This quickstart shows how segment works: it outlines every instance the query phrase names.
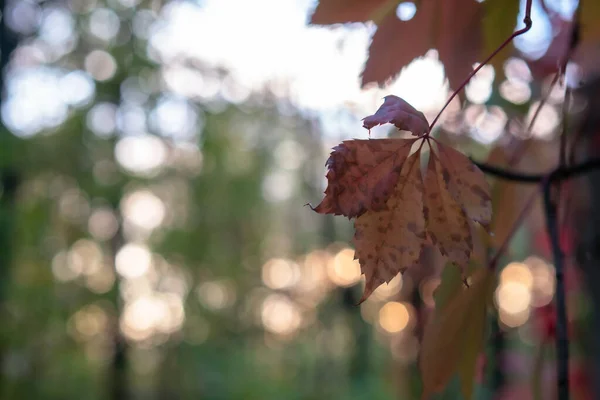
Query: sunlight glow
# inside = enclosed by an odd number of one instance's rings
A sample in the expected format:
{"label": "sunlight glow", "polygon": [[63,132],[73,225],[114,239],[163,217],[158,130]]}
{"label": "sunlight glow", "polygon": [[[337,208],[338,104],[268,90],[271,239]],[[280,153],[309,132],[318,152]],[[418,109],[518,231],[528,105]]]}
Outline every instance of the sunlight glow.
{"label": "sunlight glow", "polygon": [[554,267],[538,257],[530,256],[523,262],[530,267],[533,281],[532,298],[532,306],[537,307],[543,307],[551,302],[555,291],[555,274]]}
{"label": "sunlight glow", "polygon": [[279,258],[277,259],[272,259],[265,263],[262,268],[262,278],[265,285],[272,289],[284,289],[295,285],[300,280],[300,268],[294,261]]}
{"label": "sunlight glow", "polygon": [[91,235],[98,240],[105,241],[111,239],[117,232],[119,224],[114,212],[109,207],[100,207],[94,210],[93,210],[88,220],[88,229]]}
{"label": "sunlight glow", "polygon": [[138,136],[133,136],[120,139],[115,148],[115,156],[120,165],[129,172],[145,176],[150,176],[156,173],[164,165],[167,155],[167,151],[165,145],[159,138],[149,135],[142,135]]}
{"label": "sunlight glow", "polygon": [[137,341],[142,341],[147,339],[157,333],[169,334],[179,329],[182,325],[185,317],[183,305],[181,298],[170,294],[158,294],[154,295],[142,296],[131,302],[126,304],[120,323],[121,329],[129,339]]}
{"label": "sunlight glow", "polygon": [[510,281],[512,282],[501,283],[496,292],[496,300],[499,307],[505,312],[509,314],[518,314],[528,309],[531,299],[531,293],[526,286],[521,283]]}
{"label": "sunlight glow", "polygon": [[533,284],[533,276],[526,263],[522,263],[512,262],[502,269],[500,276],[500,283],[516,282],[522,285],[528,289],[531,289]]}
{"label": "sunlight glow", "polygon": [[[555,107],[549,104],[543,105],[535,122],[531,130],[533,136],[543,140],[551,140],[554,136],[553,134],[560,121],[560,118],[558,112]],[[540,102],[536,101],[531,106],[526,118],[527,124],[529,124],[540,104]]]}
{"label": "sunlight glow", "polygon": [[339,251],[327,266],[327,273],[330,280],[335,284],[339,286],[346,287],[351,286],[360,281],[361,275],[360,265],[358,260],[354,260],[355,250],[348,248]]}
{"label": "sunlight glow", "polygon": [[200,302],[207,308],[216,311],[218,311],[231,306],[235,301],[236,296],[234,288],[230,282],[223,280],[219,280],[217,281],[210,281],[204,282],[197,287],[196,294]]}
{"label": "sunlight glow", "polygon": [[392,297],[399,293],[402,288],[403,282],[402,278],[402,274],[397,274],[389,283],[385,283],[381,285],[373,292],[372,296],[379,300],[385,300]]}
{"label": "sunlight glow", "polygon": [[165,206],[161,199],[148,190],[140,190],[128,194],[121,200],[121,207],[124,218],[129,222],[140,228],[150,231],[159,227],[165,218],[166,210]]}
{"label": "sunlight glow", "polygon": [[117,272],[122,276],[129,279],[141,277],[148,272],[152,264],[152,255],[149,250],[145,245],[130,243],[123,246],[116,254],[115,263]]}
{"label": "sunlight glow", "polygon": [[394,302],[387,302],[379,311],[379,316],[378,321],[380,326],[388,333],[398,333],[404,330],[408,326],[410,318],[409,310],[404,303]]}
{"label": "sunlight glow", "polygon": [[107,314],[103,308],[95,304],[90,304],[77,311],[71,318],[67,324],[70,325],[75,329],[76,334],[75,338],[80,338],[84,340],[92,339],[93,337],[103,333],[107,328],[109,319]]}
{"label": "sunlight glow", "polygon": [[296,305],[287,297],[279,294],[270,294],[264,301],[262,305],[262,310],[261,314],[263,323],[266,329],[274,333],[284,335],[288,335],[294,332],[299,328],[302,321],[302,316],[300,311]]}
{"label": "sunlight glow", "polygon": [[115,74],[117,70],[117,65],[113,56],[108,52],[101,50],[94,50],[85,57],[84,64],[87,72],[98,81],[106,81],[112,78]]}
{"label": "sunlight glow", "polygon": [[412,2],[402,2],[397,6],[396,13],[397,17],[402,21],[408,21],[412,19],[416,13],[417,9],[416,5]]}

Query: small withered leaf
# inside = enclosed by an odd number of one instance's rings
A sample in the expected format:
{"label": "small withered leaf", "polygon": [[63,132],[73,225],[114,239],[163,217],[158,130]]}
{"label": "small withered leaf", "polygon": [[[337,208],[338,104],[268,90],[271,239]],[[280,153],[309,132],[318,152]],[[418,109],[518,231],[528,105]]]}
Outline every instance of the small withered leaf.
{"label": "small withered leaf", "polygon": [[398,129],[412,132],[414,136],[421,136],[429,132],[429,125],[427,120],[423,113],[417,110],[407,102],[398,96],[393,95],[389,95],[384,98],[384,104],[377,110],[375,114],[367,117],[363,119],[363,127],[370,130],[375,126],[390,123],[396,126]]}

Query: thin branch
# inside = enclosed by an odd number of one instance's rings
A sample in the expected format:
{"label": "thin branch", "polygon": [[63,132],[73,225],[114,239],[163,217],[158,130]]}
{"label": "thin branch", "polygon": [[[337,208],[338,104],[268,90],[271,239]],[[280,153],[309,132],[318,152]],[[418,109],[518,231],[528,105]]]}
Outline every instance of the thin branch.
{"label": "thin branch", "polygon": [[[547,223],[547,230],[550,240],[555,266],[556,288],[555,294],[556,298],[556,339],[557,361],[558,393],[558,400],[567,400],[569,396],[569,352],[568,323],[566,307],[566,291],[564,279],[564,257],[559,238],[558,204],[561,199],[561,180],[557,180],[554,186],[556,198],[553,203],[552,198],[552,192],[553,186],[551,181],[544,185],[544,200]],[[565,93],[562,110],[562,133],[560,138],[558,171],[566,171],[567,153],[568,110],[570,103],[571,94],[566,82],[566,70],[567,64],[578,44],[580,39],[580,31],[579,20],[581,8],[580,3],[575,12],[575,16],[568,50],[560,66],[559,73],[564,77]]]}
{"label": "thin branch", "polygon": [[[536,121],[554,88],[560,77],[560,72],[557,72],[554,76],[551,82],[545,95],[543,96],[534,113],[531,120],[528,125],[526,130],[526,134],[530,133]],[[525,153],[531,141],[521,141],[521,145],[517,148],[511,156],[508,162],[508,166],[512,166],[517,162],[518,162]]]}
{"label": "thin branch", "polygon": [[534,184],[541,183],[547,176],[550,183],[561,182],[569,179],[595,170],[600,169],[600,158],[596,159],[592,159],[580,164],[568,167],[558,168],[549,173],[541,174],[526,174],[512,171],[489,165],[472,160],[474,164],[478,166],[483,172],[506,180],[527,184]]}
{"label": "thin branch", "polygon": [[[544,201],[547,224],[547,229],[551,245],[555,267],[556,289],[555,293],[556,299],[556,340],[558,389],[558,399],[565,400],[569,398],[569,368],[568,363],[569,357],[566,306],[565,302],[566,296],[564,278],[563,254],[559,237],[559,205],[563,200],[561,195],[563,186],[561,180],[544,185]],[[564,169],[566,165],[567,129],[567,116],[569,104],[569,89],[565,86],[565,96],[562,109],[562,132],[560,138],[558,169]],[[566,67],[566,61],[562,68]]]}
{"label": "thin branch", "polygon": [[569,399],[568,362],[569,356],[566,305],[564,275],[563,254],[560,245],[557,218],[557,208],[551,197],[552,182],[548,181],[543,185],[544,189],[543,196],[545,208],[547,224],[547,230],[550,240],[554,260],[556,280],[556,310],[557,314],[556,333],[557,360],[558,392],[558,399]]}
{"label": "thin branch", "polygon": [[531,15],[532,3],[533,0],[527,0],[525,15],[523,22],[525,23],[525,27],[515,32],[508,38],[489,56],[471,72],[465,80],[453,93],[439,112],[429,127],[431,131],[443,112],[451,102],[464,88],[476,73],[484,66],[516,37],[525,33],[531,29],[532,25]]}

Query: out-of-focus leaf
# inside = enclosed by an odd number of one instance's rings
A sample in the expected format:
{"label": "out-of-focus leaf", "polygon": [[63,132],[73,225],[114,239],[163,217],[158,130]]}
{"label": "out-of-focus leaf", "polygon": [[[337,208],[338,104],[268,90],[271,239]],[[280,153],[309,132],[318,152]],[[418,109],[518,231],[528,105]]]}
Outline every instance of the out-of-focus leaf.
{"label": "out-of-focus leaf", "polygon": [[594,42],[600,40],[600,2],[592,0],[582,0],[579,7],[581,7],[579,13],[580,33],[582,42]]}
{"label": "out-of-focus leaf", "polygon": [[463,283],[461,271],[457,266],[450,263],[442,271],[440,284],[436,289],[434,293],[434,299],[437,313],[442,312],[449,302],[451,298],[457,294],[459,289],[463,286]]}
{"label": "out-of-focus leaf", "polygon": [[[341,23],[362,22],[366,22],[375,18],[378,14],[378,10],[391,1],[389,0],[374,0],[370,1],[360,0],[321,0],[311,17],[311,24],[318,25],[328,25]],[[392,5],[397,4],[400,0],[392,0]]]}
{"label": "out-of-focus leaf", "polygon": [[369,49],[369,56],[362,75],[362,86],[372,82],[382,84],[399,73],[401,69],[417,57],[424,56],[429,49],[434,48],[438,50],[440,59],[444,65],[446,74],[453,89],[457,89],[471,70],[474,62],[479,61],[481,45],[481,23],[483,16],[483,5],[474,0],[446,0],[439,2],[428,0],[416,2],[417,12],[409,21],[401,21],[394,12],[400,1],[395,0],[361,1],[321,0],[311,18],[311,24],[328,25],[340,23],[374,21],[378,27]]}
{"label": "out-of-focus leaf", "polygon": [[413,18],[407,21],[402,21],[392,12],[378,25],[369,50],[369,58],[362,75],[363,86],[370,82],[384,83],[399,72],[415,58],[424,55],[431,48],[438,49],[440,61],[444,64],[446,75],[449,79],[451,88],[456,90],[472,69],[472,64],[479,59],[481,44],[480,26],[483,15],[482,5],[474,0],[446,0],[442,2],[426,0],[417,3],[417,11]]}
{"label": "out-of-focus leaf", "polygon": [[479,268],[472,274],[472,282],[469,288],[463,288],[457,283],[461,280],[456,271],[447,273],[441,284],[447,286],[439,289],[436,294],[436,310],[426,328],[423,340],[419,365],[421,370],[424,388],[422,398],[427,399],[434,393],[442,391],[454,375],[458,374],[461,384],[461,390],[466,399],[471,398],[475,376],[475,363],[483,343],[487,311],[495,286],[495,273],[487,268]]}
{"label": "out-of-focus leaf", "polygon": [[[483,27],[484,39],[483,54],[481,54],[481,59],[485,59],[503,43],[513,32],[517,23],[520,4],[520,0],[486,0],[483,4],[484,10]],[[503,64],[508,57],[514,50],[514,45],[510,43],[489,62],[495,69],[495,76],[497,81],[501,81],[504,76]]]}

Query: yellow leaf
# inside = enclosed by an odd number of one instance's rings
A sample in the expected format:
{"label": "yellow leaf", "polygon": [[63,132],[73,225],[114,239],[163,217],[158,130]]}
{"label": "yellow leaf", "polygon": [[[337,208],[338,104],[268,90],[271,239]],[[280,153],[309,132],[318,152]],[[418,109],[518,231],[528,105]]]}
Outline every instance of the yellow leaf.
{"label": "yellow leaf", "polygon": [[487,227],[491,221],[492,213],[492,208],[490,192],[490,187],[482,171],[470,160],[463,154],[448,146],[438,144],[440,162],[447,168],[449,173],[448,180],[448,188],[454,198],[462,207],[469,218],[480,223],[482,226]]}
{"label": "yellow leaf", "polygon": [[379,211],[367,211],[356,219],[355,224],[356,233],[353,240],[356,250],[356,256],[359,260],[362,272],[366,278],[366,286],[361,302],[365,300],[374,290],[384,282],[388,282],[399,273],[418,262],[421,251],[426,242],[425,223],[422,206],[423,182],[420,167],[420,150],[407,159],[401,172],[396,188],[388,200],[386,209]]}
{"label": "yellow leaf", "polygon": [[[474,272],[471,287],[459,289],[455,282],[449,282],[454,295],[446,305],[437,309],[425,330],[421,350],[419,365],[421,371],[424,388],[422,398],[426,399],[434,393],[442,391],[454,375],[458,373],[460,379],[462,391],[466,399],[470,399],[472,393],[476,359],[482,347],[488,306],[492,297],[495,285],[495,277],[494,272],[487,268],[479,268]],[[457,280],[456,275],[450,275],[450,279]]]}
{"label": "yellow leaf", "polygon": [[596,0],[582,0],[580,5],[579,16],[581,41],[589,43],[597,41],[600,37],[600,25],[598,22],[600,18],[600,3]]}
{"label": "yellow leaf", "polygon": [[[482,59],[486,58],[502,44],[513,32],[517,24],[517,20],[520,6],[520,0],[486,0],[483,5],[485,11],[483,21],[483,31],[485,44],[481,56]],[[513,44],[511,43],[493,58],[489,64],[494,66],[496,82],[501,82],[504,78],[504,74],[503,65],[508,57],[514,50]]]}
{"label": "yellow leaf", "polygon": [[427,222],[427,233],[431,240],[450,261],[455,263],[465,271],[469,261],[473,247],[471,233],[466,214],[459,204],[455,201],[447,187],[447,183],[449,179],[449,173],[434,153],[430,151],[430,158],[425,180],[424,217]]}

